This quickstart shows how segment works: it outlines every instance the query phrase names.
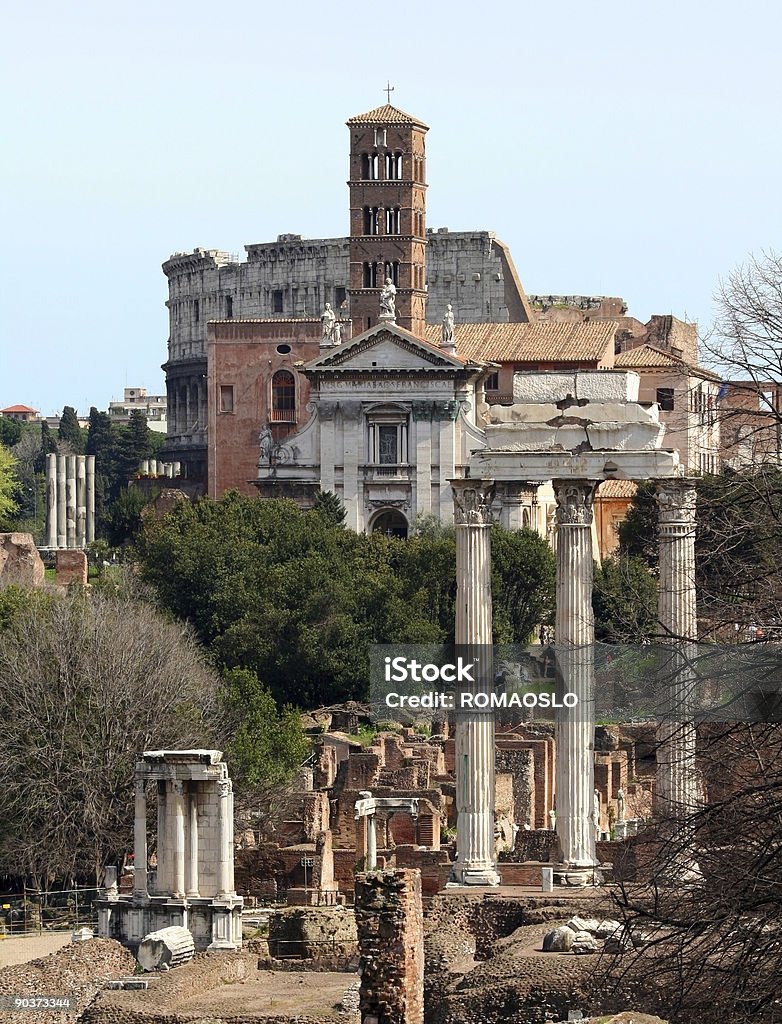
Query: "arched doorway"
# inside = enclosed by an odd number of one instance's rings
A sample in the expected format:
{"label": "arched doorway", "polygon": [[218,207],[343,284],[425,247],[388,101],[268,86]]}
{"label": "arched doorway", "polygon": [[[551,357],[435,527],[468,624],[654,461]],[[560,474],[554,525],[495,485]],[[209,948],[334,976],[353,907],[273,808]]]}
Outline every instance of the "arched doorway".
{"label": "arched doorway", "polygon": [[406,539],[408,535],[408,523],[406,518],[403,513],[396,509],[383,509],[376,515],[371,524],[370,533],[378,532],[390,536]]}

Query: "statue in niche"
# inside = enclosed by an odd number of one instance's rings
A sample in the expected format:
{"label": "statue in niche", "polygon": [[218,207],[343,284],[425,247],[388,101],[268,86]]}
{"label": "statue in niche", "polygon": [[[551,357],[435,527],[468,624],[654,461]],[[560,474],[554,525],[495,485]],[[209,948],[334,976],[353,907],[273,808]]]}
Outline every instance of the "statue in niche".
{"label": "statue in niche", "polygon": [[386,278],[384,286],[381,292],[380,299],[381,315],[394,320],[396,313],[395,306],[396,289],[391,278]]}
{"label": "statue in niche", "polygon": [[454,317],[452,305],[448,303],[442,322],[442,337],[441,346],[450,346],[454,345]]}

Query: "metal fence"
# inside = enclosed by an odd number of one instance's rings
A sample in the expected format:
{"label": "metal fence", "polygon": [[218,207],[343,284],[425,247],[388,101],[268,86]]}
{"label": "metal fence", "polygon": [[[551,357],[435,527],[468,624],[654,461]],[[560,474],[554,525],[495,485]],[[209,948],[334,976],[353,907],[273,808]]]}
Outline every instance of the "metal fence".
{"label": "metal fence", "polygon": [[72,931],[82,927],[97,927],[97,911],[93,906],[99,892],[94,886],[63,890],[41,890],[26,888],[20,893],[0,894],[0,939],[8,937],[42,933],[50,931]]}

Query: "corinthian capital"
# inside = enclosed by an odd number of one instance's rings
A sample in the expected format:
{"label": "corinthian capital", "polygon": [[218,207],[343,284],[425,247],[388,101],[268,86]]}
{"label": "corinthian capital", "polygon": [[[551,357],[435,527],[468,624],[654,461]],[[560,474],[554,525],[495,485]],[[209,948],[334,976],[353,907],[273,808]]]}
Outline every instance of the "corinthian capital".
{"label": "corinthian capital", "polygon": [[592,522],[592,505],[595,488],[595,483],[583,480],[554,481],[554,488],[557,502],[556,517],[558,526],[590,526]]}
{"label": "corinthian capital", "polygon": [[689,525],[694,524],[695,519],[696,499],[695,480],[686,478],[659,479],[656,484],[656,499],[658,504],[659,518],[660,525],[669,525],[680,524]]}
{"label": "corinthian capital", "polygon": [[491,524],[491,507],[495,493],[495,486],[493,481],[475,479],[451,480],[454,505],[454,518],[456,525],[485,526]]}

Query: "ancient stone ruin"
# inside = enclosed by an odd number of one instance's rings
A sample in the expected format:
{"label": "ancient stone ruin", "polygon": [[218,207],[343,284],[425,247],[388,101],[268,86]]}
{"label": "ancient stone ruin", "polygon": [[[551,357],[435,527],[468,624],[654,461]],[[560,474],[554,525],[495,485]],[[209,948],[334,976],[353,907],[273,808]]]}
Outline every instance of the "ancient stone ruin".
{"label": "ancient stone ruin", "polygon": [[[183,751],[146,751],[136,765],[135,782],[134,885],[132,896],[120,896],[115,887],[109,887],[98,902],[99,936],[115,938],[135,951],[148,934],[177,926],[192,934],[195,950],[234,950],[242,945],[241,916],[243,901],[234,889],[234,841],[232,785],[220,750],[187,750]],[[155,867],[148,855],[147,812],[148,795],[154,795],[157,807]]]}

